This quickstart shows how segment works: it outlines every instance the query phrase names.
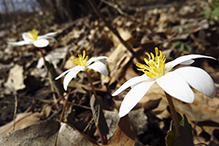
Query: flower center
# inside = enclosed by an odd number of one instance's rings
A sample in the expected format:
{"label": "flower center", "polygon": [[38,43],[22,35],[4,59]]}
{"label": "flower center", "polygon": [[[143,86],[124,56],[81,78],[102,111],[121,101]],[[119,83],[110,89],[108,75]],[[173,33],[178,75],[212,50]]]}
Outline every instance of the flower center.
{"label": "flower center", "polygon": [[155,48],[155,57],[153,53],[146,53],[147,57],[148,55],[148,60],[145,58],[144,57],[145,64],[142,64],[137,62],[136,65],[138,68],[138,70],[144,72],[147,76],[151,78],[156,79],[164,75],[165,63],[166,59],[162,52],[156,47]]}
{"label": "flower center", "polygon": [[34,29],[30,31],[29,30],[28,37],[28,38],[35,41],[36,39],[37,41],[38,36],[38,32]]}
{"label": "flower center", "polygon": [[78,65],[84,67],[86,67],[86,63],[88,59],[88,56],[85,56],[85,50],[83,50],[83,57],[80,53],[78,56],[78,58],[71,58],[72,61]]}

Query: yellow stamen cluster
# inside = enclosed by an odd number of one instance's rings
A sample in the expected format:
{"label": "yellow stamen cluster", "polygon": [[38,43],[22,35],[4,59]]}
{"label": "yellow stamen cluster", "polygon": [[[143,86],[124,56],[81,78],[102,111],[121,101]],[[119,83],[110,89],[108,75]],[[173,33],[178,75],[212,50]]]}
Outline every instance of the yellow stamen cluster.
{"label": "yellow stamen cluster", "polygon": [[146,53],[147,57],[148,55],[148,60],[145,58],[144,57],[145,64],[142,64],[137,62],[136,65],[138,68],[139,66],[138,70],[144,72],[147,76],[151,78],[156,79],[164,75],[165,63],[166,59],[162,52],[156,47],[155,48],[155,57],[153,53]]}
{"label": "yellow stamen cluster", "polygon": [[38,32],[34,29],[30,31],[29,30],[28,37],[29,38],[32,40],[37,40],[38,36]]}
{"label": "yellow stamen cluster", "polygon": [[78,56],[78,58],[71,58],[71,60],[75,63],[80,66],[85,67],[88,59],[88,56],[85,56],[86,52],[85,54],[85,50],[83,50],[83,57],[80,53]]}

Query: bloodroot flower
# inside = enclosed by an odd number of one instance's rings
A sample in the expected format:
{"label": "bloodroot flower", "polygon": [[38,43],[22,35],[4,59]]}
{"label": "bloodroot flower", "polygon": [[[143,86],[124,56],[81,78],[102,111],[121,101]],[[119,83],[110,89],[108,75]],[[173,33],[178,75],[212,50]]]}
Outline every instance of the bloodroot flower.
{"label": "bloodroot flower", "polygon": [[191,88],[192,87],[205,95],[210,98],[213,98],[215,95],[215,88],[214,83],[211,77],[207,73],[207,72],[202,69],[195,67],[188,66],[184,67],[171,71],[171,69],[180,64],[185,65],[190,65],[195,61],[192,59],[203,58],[215,59],[213,57],[195,54],[187,55],[176,58],[176,59],[165,64],[166,59],[162,52],[156,47],[155,50],[155,56],[151,53],[147,53],[148,59],[144,59],[145,64],[137,63],[138,70],[144,72],[144,74],[140,76],[132,78],[126,82],[116,91],[111,95],[115,96],[117,95],[127,88],[132,87],[125,97],[121,105],[119,113],[120,117],[122,117],[129,113],[131,110],[140,100],[147,92],[150,88],[155,82],[167,93],[173,97],[187,103],[192,103],[194,100],[194,94]]}
{"label": "bloodroot flower", "polygon": [[38,36],[38,32],[34,29],[28,32],[24,32],[22,35],[23,40],[24,39],[23,41],[15,42],[11,42],[7,43],[10,44],[20,46],[30,44],[32,44],[37,47],[40,48],[48,46],[49,42],[47,39],[55,39],[52,36],[56,34],[58,32],[53,32],[45,34],[46,35]]}
{"label": "bloodroot flower", "polygon": [[72,61],[78,65],[74,67],[68,70],[67,70],[61,74],[57,77],[55,78],[56,80],[60,78],[66,74],[67,74],[64,78],[63,83],[64,89],[67,90],[67,87],[69,83],[72,79],[73,78],[75,78],[77,74],[81,71],[85,71],[87,74],[87,70],[89,69],[92,69],[97,71],[104,75],[104,76],[108,76],[108,71],[105,65],[106,63],[105,59],[109,59],[108,57],[104,56],[94,57],[88,60],[88,56],[85,56],[85,51],[83,51],[83,57],[80,53],[78,56],[78,58],[71,58]]}

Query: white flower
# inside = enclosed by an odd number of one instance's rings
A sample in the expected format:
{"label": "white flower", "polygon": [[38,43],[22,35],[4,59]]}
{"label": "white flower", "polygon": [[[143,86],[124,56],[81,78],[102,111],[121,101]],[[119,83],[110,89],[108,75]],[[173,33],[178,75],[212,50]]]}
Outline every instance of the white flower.
{"label": "white flower", "polygon": [[23,40],[24,39],[23,41],[15,42],[8,42],[8,44],[10,44],[20,46],[29,44],[33,44],[35,46],[40,48],[48,46],[49,42],[47,39],[55,39],[52,36],[56,34],[58,32],[53,32],[45,34],[46,35],[38,36],[38,32],[34,29],[28,32],[24,32],[22,35]]}
{"label": "white flower", "polygon": [[[108,71],[105,65],[106,63],[105,59],[109,59],[108,57],[104,56],[94,57],[88,60],[88,56],[85,56],[85,51],[83,51],[83,56],[80,54],[79,53],[78,58],[72,58],[71,60],[78,65],[74,67],[68,70],[67,70],[61,74],[57,77],[55,78],[56,80],[60,78],[66,74],[67,74],[64,78],[63,83],[64,89],[67,90],[67,87],[69,83],[72,79],[73,78],[75,78],[77,74],[81,71],[87,71],[88,69],[92,69],[97,71],[104,75],[104,76],[108,76]],[[96,61],[98,62],[95,62]]]}
{"label": "white flower", "polygon": [[145,73],[143,75],[133,78],[124,83],[119,89],[112,94],[113,96],[117,95],[127,88],[132,87],[125,97],[120,107],[119,115],[122,117],[129,113],[131,110],[140,100],[147,92],[150,88],[155,82],[167,93],[172,96],[184,102],[188,103],[192,103],[194,100],[194,94],[191,88],[192,87],[207,96],[211,98],[215,97],[215,88],[214,83],[211,77],[202,69],[195,67],[188,66],[177,69],[174,71],[169,71],[178,64],[187,65],[191,64],[195,61],[192,59],[202,58],[206,58],[215,59],[213,57],[195,54],[182,56],[172,61],[165,64],[166,57],[161,53],[156,46],[155,51],[155,57],[152,53],[150,54],[146,53],[149,58],[147,61],[146,57],[144,60],[146,64],[137,63],[136,66],[140,68],[137,69]]}

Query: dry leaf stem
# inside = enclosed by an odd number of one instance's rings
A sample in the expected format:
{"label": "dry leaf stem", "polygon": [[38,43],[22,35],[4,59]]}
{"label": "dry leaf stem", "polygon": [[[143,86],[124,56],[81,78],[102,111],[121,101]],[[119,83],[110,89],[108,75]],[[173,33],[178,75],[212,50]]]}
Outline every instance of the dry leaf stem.
{"label": "dry leaf stem", "polygon": [[165,92],[169,105],[172,117],[172,118],[174,122],[174,124],[177,136],[180,136],[179,129],[178,131],[179,126],[180,126],[178,117],[176,112],[175,107],[173,103],[172,98],[169,94]]}

